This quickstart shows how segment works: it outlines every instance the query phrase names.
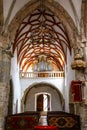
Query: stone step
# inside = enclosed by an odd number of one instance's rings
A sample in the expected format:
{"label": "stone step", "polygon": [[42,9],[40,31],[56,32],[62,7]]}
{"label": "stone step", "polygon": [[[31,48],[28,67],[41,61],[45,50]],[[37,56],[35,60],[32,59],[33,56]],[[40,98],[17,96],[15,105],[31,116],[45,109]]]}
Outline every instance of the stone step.
{"label": "stone step", "polygon": [[41,116],[39,120],[39,124],[38,125],[44,126],[42,125],[47,125],[47,116]]}

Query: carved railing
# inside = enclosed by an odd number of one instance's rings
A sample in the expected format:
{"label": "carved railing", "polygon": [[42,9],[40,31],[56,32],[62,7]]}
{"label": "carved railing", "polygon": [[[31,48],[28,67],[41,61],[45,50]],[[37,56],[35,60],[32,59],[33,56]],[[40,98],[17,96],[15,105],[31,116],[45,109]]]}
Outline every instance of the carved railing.
{"label": "carved railing", "polygon": [[35,78],[39,77],[37,78],[42,77],[47,77],[56,78],[56,77],[60,78],[64,77],[64,71],[49,71],[51,72],[47,71],[45,72],[20,72],[20,78]]}

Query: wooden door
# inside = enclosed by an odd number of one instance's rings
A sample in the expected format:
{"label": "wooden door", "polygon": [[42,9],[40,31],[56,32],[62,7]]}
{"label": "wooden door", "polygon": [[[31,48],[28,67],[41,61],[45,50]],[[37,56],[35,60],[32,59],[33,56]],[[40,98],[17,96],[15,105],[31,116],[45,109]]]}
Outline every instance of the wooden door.
{"label": "wooden door", "polygon": [[37,111],[43,111],[43,94],[41,94],[37,96]]}

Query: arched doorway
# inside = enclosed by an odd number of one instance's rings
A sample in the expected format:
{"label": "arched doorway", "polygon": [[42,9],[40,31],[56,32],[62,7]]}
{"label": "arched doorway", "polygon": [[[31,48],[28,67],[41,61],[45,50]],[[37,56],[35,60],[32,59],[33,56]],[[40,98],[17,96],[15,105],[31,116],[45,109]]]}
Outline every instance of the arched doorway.
{"label": "arched doorway", "polygon": [[50,109],[50,95],[47,93],[40,93],[42,94],[37,94],[36,97],[36,111],[49,111]]}

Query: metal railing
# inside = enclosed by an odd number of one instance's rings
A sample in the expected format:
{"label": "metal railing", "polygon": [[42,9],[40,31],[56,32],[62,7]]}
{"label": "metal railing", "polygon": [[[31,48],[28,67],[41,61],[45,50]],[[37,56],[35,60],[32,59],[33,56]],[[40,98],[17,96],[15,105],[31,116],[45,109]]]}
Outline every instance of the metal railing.
{"label": "metal railing", "polygon": [[38,78],[36,77],[40,78],[38,77],[45,77],[43,78],[47,77],[56,78],[56,77],[60,78],[64,77],[64,71],[49,71],[51,72],[47,71],[45,72],[20,72],[20,78]]}

